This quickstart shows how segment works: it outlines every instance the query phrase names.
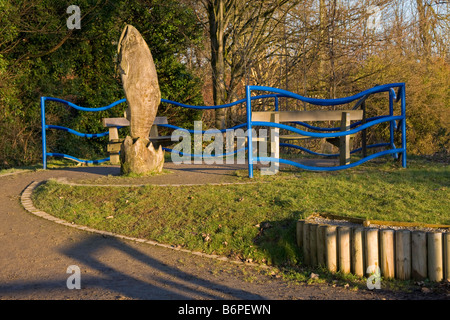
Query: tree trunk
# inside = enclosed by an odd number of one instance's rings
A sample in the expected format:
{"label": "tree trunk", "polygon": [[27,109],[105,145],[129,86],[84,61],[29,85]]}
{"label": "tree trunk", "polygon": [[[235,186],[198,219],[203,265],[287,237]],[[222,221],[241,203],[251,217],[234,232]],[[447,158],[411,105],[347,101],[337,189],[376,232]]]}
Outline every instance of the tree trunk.
{"label": "tree trunk", "polygon": [[326,90],[327,86],[327,81],[328,75],[326,63],[327,59],[327,45],[328,39],[327,24],[328,26],[327,19],[327,9],[325,0],[320,0],[319,7],[319,14],[320,18],[319,29],[319,37],[318,50],[319,68],[318,73],[319,83],[318,88],[320,96],[321,94],[323,97],[328,90]]}
{"label": "tree trunk", "polygon": [[[225,30],[224,15],[224,0],[216,0],[216,5],[211,2],[208,3],[208,11],[211,42],[211,62],[212,70],[213,94],[214,104],[219,105],[224,104],[226,100],[225,75],[225,70],[224,51],[225,43],[224,34]],[[222,108],[220,109],[216,109],[215,120],[216,129],[224,129],[226,124],[225,123],[226,109]]]}
{"label": "tree trunk", "polygon": [[419,35],[421,42],[421,47],[420,51],[423,56],[427,58],[431,57],[431,23],[432,23],[430,15],[431,6],[430,6],[423,0],[416,0],[419,19]]}

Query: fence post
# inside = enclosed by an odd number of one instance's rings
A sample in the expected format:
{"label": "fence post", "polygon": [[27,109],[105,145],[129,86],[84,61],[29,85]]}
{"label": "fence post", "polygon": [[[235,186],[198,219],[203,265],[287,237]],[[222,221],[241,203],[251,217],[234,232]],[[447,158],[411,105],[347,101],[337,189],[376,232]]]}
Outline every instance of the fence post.
{"label": "fence post", "polygon": [[402,165],[405,169],[406,167],[406,156],[407,158],[406,151],[406,111],[405,113],[406,105],[405,100],[406,96],[405,91],[405,84],[403,84],[401,92],[401,105],[402,125],[402,147],[403,151],[402,158]]}
{"label": "fence post", "polygon": [[40,98],[41,102],[41,120],[42,140],[42,149],[43,165],[43,169],[46,169],[47,167],[47,163],[46,144],[46,130],[45,111],[45,97],[42,97]]}
{"label": "fence post", "polygon": [[[362,130],[362,152],[363,158],[367,157],[367,129],[363,129],[365,130]],[[366,109],[365,101],[363,101],[361,107],[361,108],[363,112],[363,118],[361,124],[363,125],[367,122],[366,120],[367,116]]]}
{"label": "fence post", "polygon": [[[394,115],[393,106],[394,101],[393,101],[395,93],[392,88],[389,91],[389,116],[393,116]],[[390,121],[389,128],[390,126],[390,147],[393,149],[395,149],[394,138],[394,131],[395,119],[394,121]],[[394,155],[395,159],[398,155],[396,152]]]}
{"label": "fence post", "polygon": [[251,91],[250,86],[246,86],[246,98],[247,120],[247,136],[248,142],[247,140],[248,150],[248,164],[249,178],[253,178],[253,155],[252,136],[251,111]]}

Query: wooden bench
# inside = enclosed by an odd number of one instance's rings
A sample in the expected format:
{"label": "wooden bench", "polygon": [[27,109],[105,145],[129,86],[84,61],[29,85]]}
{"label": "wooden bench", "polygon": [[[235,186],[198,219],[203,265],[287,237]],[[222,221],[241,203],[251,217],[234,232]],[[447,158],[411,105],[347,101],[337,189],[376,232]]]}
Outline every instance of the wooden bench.
{"label": "wooden bench", "polygon": [[[363,120],[363,110],[316,110],[312,111],[275,111],[253,112],[252,115],[252,121],[261,121],[278,123],[300,121],[300,122],[315,121],[340,121],[340,131],[346,131],[350,130],[350,121],[355,120]],[[334,138],[327,138],[327,141],[339,147],[340,151],[340,165],[350,164],[350,135]],[[305,135],[293,134],[279,136],[279,129],[276,127],[275,132],[274,148],[271,148],[275,157],[279,158],[279,140],[289,140],[312,139],[316,138]]]}
{"label": "wooden bench", "polygon": [[[124,139],[120,139],[118,133],[118,128],[123,127],[130,126],[129,120],[124,117],[122,118],[103,118],[102,120],[103,126],[109,128],[109,139],[108,143],[107,150],[110,156],[110,160],[111,164],[119,164],[120,162],[119,152],[120,152],[121,145]],[[149,136],[149,140],[153,143],[154,147],[157,148],[161,145],[165,144],[171,141],[171,136],[159,136],[157,125],[160,124],[168,124],[167,117],[156,117],[151,128]]]}

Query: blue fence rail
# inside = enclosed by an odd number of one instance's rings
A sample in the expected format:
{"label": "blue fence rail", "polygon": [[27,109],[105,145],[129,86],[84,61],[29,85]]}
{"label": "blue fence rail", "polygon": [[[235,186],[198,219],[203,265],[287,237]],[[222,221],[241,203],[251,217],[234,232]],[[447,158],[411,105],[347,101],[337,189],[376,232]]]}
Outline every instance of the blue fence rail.
{"label": "blue fence rail", "polygon": [[[51,101],[60,103],[81,111],[93,112],[105,111],[127,101],[124,98],[104,107],[94,108],[88,108],[79,106],[71,102],[62,99],[51,97],[41,97],[40,101],[41,111],[42,152],[43,162],[43,168],[47,169],[47,157],[59,157],[86,164],[97,164],[109,161],[110,157],[102,158],[104,159],[90,160],[80,159],[74,156],[62,153],[48,152],[47,153],[46,130],[51,129],[65,131],[78,136],[88,138],[94,138],[108,136],[110,131],[92,134],[88,133],[81,133],[66,127],[55,125],[50,125],[46,124],[46,101]],[[218,106],[198,106],[188,105],[165,99],[161,99],[161,102],[166,103],[185,108],[206,110],[211,109],[228,108],[246,102],[245,98],[231,103]],[[268,94],[250,98],[253,100],[274,98],[274,102],[275,110],[278,110],[278,98],[282,96],[277,94]],[[158,124],[158,126],[174,129],[182,129],[192,133],[197,133],[195,130],[188,130],[177,126],[166,124]],[[244,127],[248,124],[244,123],[237,126],[227,129],[231,130]],[[171,152],[177,152],[167,148],[162,148],[166,151]],[[191,154],[192,157],[201,157],[203,155]],[[235,150],[234,153],[235,154],[243,150]],[[231,154],[224,154],[223,156],[228,156]],[[220,131],[225,133],[226,129]],[[220,155],[216,155],[216,157],[220,157]]]}
{"label": "blue fence rail", "polygon": [[[246,86],[246,93],[248,150],[253,150],[252,141],[252,130],[253,126],[264,126],[283,129],[305,136],[320,138],[335,138],[354,134],[380,123],[389,122],[390,128],[390,142],[386,143],[369,146],[373,147],[388,146],[392,148],[365,157],[356,162],[344,165],[325,167],[309,166],[285,159],[269,157],[254,157],[251,151],[248,154],[248,165],[249,177],[253,178],[253,164],[258,161],[283,163],[307,170],[328,171],[333,171],[345,169],[357,166],[369,160],[389,154],[397,155],[402,154],[402,166],[406,168],[406,142],[405,99],[405,83],[395,83],[377,86],[346,98],[330,99],[318,99],[305,97],[281,89],[259,86]],[[251,95],[252,91],[263,91],[278,94],[314,105],[323,106],[334,106],[347,104],[360,99],[365,99],[373,94],[384,92],[389,92],[389,115],[366,119],[364,125],[360,122],[354,124],[354,128],[343,132],[329,132],[323,133],[311,132],[299,129],[292,126],[277,123],[261,121],[252,121],[252,104]],[[401,128],[402,144],[401,148],[396,148],[394,142],[394,130],[397,126],[396,122],[398,120]],[[400,101],[401,105],[400,115],[394,115],[393,101]],[[294,146],[287,144],[280,144],[280,146]],[[313,129],[320,130],[319,126]],[[395,94],[395,88],[399,90]],[[300,121],[296,124],[302,124]],[[337,130],[340,128],[331,128]],[[307,151],[304,147],[303,151]]]}
{"label": "blue fence rail", "polygon": [[[253,127],[260,126],[283,129],[306,136],[320,138],[335,138],[354,134],[381,123],[389,123],[390,139],[389,143],[380,143],[366,146],[366,148],[389,147],[389,149],[364,157],[358,161],[345,165],[326,167],[307,166],[290,160],[271,157],[262,157],[254,156],[252,152],[247,152],[249,177],[253,178],[253,165],[258,162],[276,162],[291,165],[305,170],[332,171],[345,169],[357,166],[365,162],[378,157],[391,154],[397,157],[400,153],[402,157],[402,166],[406,168],[406,132],[405,109],[405,83],[393,83],[374,87],[349,97],[336,99],[324,99],[308,98],[282,89],[259,86],[246,86],[246,98],[231,103],[217,106],[193,106],[161,98],[161,102],[185,108],[206,110],[232,107],[241,104],[245,104],[246,110],[246,122],[233,127],[216,131],[222,133],[240,128],[247,128],[247,146],[230,154],[235,154],[244,150],[253,150],[252,133]],[[274,99],[274,110],[279,112],[279,98],[290,98],[314,105],[323,106],[330,106],[343,105],[358,100],[355,108],[371,95],[383,92],[389,92],[389,115],[378,116],[355,122],[350,126],[350,130],[343,132],[338,128],[325,128],[314,126],[304,122],[292,121],[292,125],[298,125],[321,132],[314,132],[302,130],[290,125],[263,121],[252,121],[252,101],[268,99]],[[82,137],[93,138],[107,136],[108,132],[92,134],[78,132],[69,128],[55,125],[47,125],[45,119],[45,101],[54,101],[67,105],[81,111],[97,112],[107,110],[126,101],[125,99],[119,100],[107,106],[98,108],[85,108],[61,99],[49,97],[41,97],[42,146],[44,170],[47,165],[47,156],[61,157],[88,164],[95,164],[109,161],[109,157],[98,160],[82,160],[70,155],[58,153],[48,153],[46,143],[46,129],[62,130]],[[280,147],[292,147],[313,154],[321,156],[336,156],[339,154],[324,154],[315,152],[303,147],[286,143],[280,143]],[[159,124],[158,126],[174,129],[180,129],[192,133],[205,133],[205,131],[190,130],[169,124]],[[401,132],[401,148],[397,148],[394,143],[394,134],[399,125]],[[394,115],[394,102],[400,102],[400,115]],[[252,92],[262,92],[269,92],[269,94],[252,96]],[[181,153],[168,148],[162,148],[166,151],[174,153]],[[357,148],[350,153],[360,152],[363,148]],[[193,157],[204,157],[200,154],[189,154]],[[229,153],[214,156],[217,157],[229,156]]]}
{"label": "blue fence rail", "polygon": [[122,103],[126,102],[126,99],[122,99],[115,102],[107,106],[96,108],[90,108],[82,107],[65,100],[57,98],[51,97],[40,97],[41,115],[41,121],[42,143],[43,169],[47,169],[47,157],[53,156],[54,157],[60,157],[72,160],[78,162],[88,164],[97,164],[111,160],[109,157],[103,159],[95,160],[85,160],[69,155],[61,153],[53,153],[47,152],[46,133],[46,129],[54,129],[68,132],[78,136],[88,138],[92,138],[101,137],[109,135],[108,131],[100,133],[93,134],[85,133],[81,133],[69,128],[61,126],[53,125],[46,125],[45,109],[45,105],[46,101],[52,101],[60,103],[71,107],[81,111],[94,112],[104,111],[112,108]]}

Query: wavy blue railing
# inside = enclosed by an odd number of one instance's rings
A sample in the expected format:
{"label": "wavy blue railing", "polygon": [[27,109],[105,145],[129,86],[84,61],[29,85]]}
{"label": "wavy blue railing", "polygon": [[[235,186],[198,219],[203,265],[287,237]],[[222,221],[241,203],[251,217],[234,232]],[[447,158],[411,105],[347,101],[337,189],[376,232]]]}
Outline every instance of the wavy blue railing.
{"label": "wavy blue railing", "polygon": [[[372,159],[389,154],[397,155],[402,153],[402,165],[406,168],[406,132],[405,109],[405,83],[393,83],[374,87],[349,97],[334,99],[325,99],[307,98],[291,92],[276,88],[257,86],[246,86],[246,93],[248,150],[253,150],[252,141],[252,126],[264,126],[273,127],[286,130],[306,136],[320,138],[334,138],[354,134],[368,128],[380,123],[389,122],[390,126],[390,143],[374,145],[367,147],[384,146],[390,146],[391,150],[386,150],[367,156],[360,160],[349,164],[330,167],[325,167],[309,166],[285,159],[269,157],[254,157],[251,151],[248,154],[248,165],[249,177],[253,178],[253,163],[259,161],[269,161],[287,164],[307,170],[328,171],[335,171],[354,167]],[[366,119],[364,124],[361,122],[354,123],[350,130],[343,132],[321,133],[305,131],[288,125],[278,123],[258,121],[252,121],[252,112],[251,95],[252,91],[262,91],[274,93],[315,105],[326,106],[331,106],[347,104],[359,99],[365,98],[372,94],[384,92],[389,92],[389,116],[382,116]],[[396,148],[394,144],[394,129],[397,127],[396,122],[398,120],[401,126],[402,136],[402,148]],[[394,110],[393,105],[394,101],[401,101],[401,115],[394,116]],[[311,151],[304,148],[300,148],[314,154],[323,155]],[[326,131],[337,130],[340,128],[328,128]],[[280,144],[280,146],[294,146],[289,144]],[[324,131],[324,129],[317,127],[312,128]],[[398,88],[398,92],[396,96],[394,88]],[[301,122],[294,122],[297,124],[305,124]]]}
{"label": "wavy blue railing", "polygon": [[46,129],[54,129],[68,132],[75,135],[82,137],[89,138],[94,138],[101,137],[109,135],[109,131],[95,134],[82,133],[66,127],[54,125],[46,125],[45,108],[45,101],[52,101],[61,103],[81,111],[95,112],[104,111],[112,108],[126,101],[126,99],[122,99],[115,102],[109,105],[103,107],[95,108],[90,108],[82,107],[65,100],[57,98],[51,97],[41,97],[40,101],[41,107],[41,120],[42,142],[43,168],[46,169],[47,167],[47,157],[53,156],[54,157],[60,157],[72,160],[78,162],[88,164],[97,164],[111,160],[109,157],[103,159],[93,160],[88,160],[80,159],[76,157],[69,155],[61,153],[51,153],[47,152],[46,137]]}
{"label": "wavy blue railing", "polygon": [[[51,97],[41,97],[41,120],[42,142],[43,168],[47,169],[47,156],[60,157],[81,163],[88,164],[99,164],[110,160],[110,156],[102,159],[90,160],[80,159],[74,156],[62,153],[53,153],[47,152],[46,135],[46,129],[52,129],[65,131],[78,136],[88,138],[92,138],[103,137],[109,135],[109,131],[91,134],[89,133],[81,133],[70,128],[56,125],[46,125],[45,108],[45,101],[54,101],[71,107],[81,111],[94,112],[105,111],[114,107],[122,103],[126,102],[126,99],[122,99],[104,107],[92,108],[81,107],[71,102],[62,99]],[[231,107],[246,102],[246,99],[242,99],[231,103],[217,106],[196,106],[188,105],[165,99],[161,99],[161,102],[172,104],[181,107],[193,109],[215,109]],[[278,98],[282,96],[277,94],[268,94],[259,96],[252,97],[252,100],[261,99],[275,98],[275,110],[278,110]],[[174,129],[180,129],[185,130],[190,133],[205,133],[205,131],[190,130],[167,124],[158,124],[158,126]],[[188,155],[168,148],[162,148],[166,151],[180,154],[185,156],[200,157],[205,157],[205,155],[192,154]],[[220,155],[216,155],[213,157],[224,157],[248,149],[242,148],[231,153],[227,153]],[[231,130],[246,127],[246,122],[228,129]],[[209,129],[208,133],[214,133],[215,131]],[[227,129],[216,131],[219,132],[225,132]]]}
{"label": "wavy blue railing", "polygon": [[[244,151],[253,150],[252,139],[252,127],[261,126],[283,129],[306,136],[321,138],[334,138],[354,134],[378,124],[389,122],[390,128],[390,143],[380,143],[366,146],[366,148],[387,147],[392,148],[365,157],[353,163],[338,166],[328,167],[307,166],[290,160],[270,157],[254,157],[252,152],[248,152],[248,165],[249,177],[253,178],[253,166],[255,162],[275,162],[282,163],[308,170],[327,171],[341,170],[354,167],[372,159],[389,154],[396,156],[402,154],[402,165],[406,168],[406,132],[405,109],[405,83],[393,83],[374,87],[349,97],[334,99],[324,99],[308,98],[282,89],[259,86],[246,86],[246,98],[230,103],[217,106],[196,106],[184,104],[161,98],[161,102],[185,108],[206,110],[232,107],[245,102],[247,122],[230,128],[218,130],[208,130],[208,133],[220,133],[241,128],[247,128],[247,146],[235,151],[207,157],[225,157]],[[350,130],[343,132],[338,128],[326,128],[314,126],[304,122],[297,121],[287,122],[318,131],[325,131],[325,133],[307,131],[285,124],[261,121],[252,121],[252,100],[274,98],[275,111],[279,110],[278,98],[293,98],[310,104],[322,106],[332,106],[350,103],[359,99],[357,106],[370,95],[383,92],[389,92],[389,115],[378,116],[355,122],[350,125]],[[81,137],[92,138],[107,136],[109,132],[91,134],[78,132],[72,129],[55,125],[46,125],[45,116],[45,101],[53,101],[62,103],[81,111],[97,112],[106,110],[127,101],[123,98],[107,106],[96,108],[85,108],[61,99],[50,97],[41,97],[42,146],[43,154],[43,165],[45,170],[48,156],[61,157],[88,164],[95,164],[110,161],[109,157],[97,160],[83,160],[70,155],[59,153],[48,153],[46,145],[46,129],[63,130]],[[330,157],[338,156],[340,154],[328,154],[318,153],[297,145],[286,143],[280,143],[279,147],[291,147],[316,155]],[[402,147],[397,149],[394,143],[394,132],[397,127],[397,120],[401,129],[401,135]],[[179,129],[190,133],[201,134],[207,132],[202,130],[191,130],[168,124],[158,124],[158,126],[173,129]],[[187,154],[167,148],[162,148],[166,151],[181,155],[193,157],[206,157],[201,154]],[[400,115],[394,115],[394,102],[401,101],[401,110]],[[252,91],[263,91],[271,93],[251,97]],[[361,151],[362,147],[351,151],[352,154]],[[398,88],[397,95],[394,88]]]}

